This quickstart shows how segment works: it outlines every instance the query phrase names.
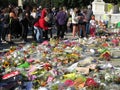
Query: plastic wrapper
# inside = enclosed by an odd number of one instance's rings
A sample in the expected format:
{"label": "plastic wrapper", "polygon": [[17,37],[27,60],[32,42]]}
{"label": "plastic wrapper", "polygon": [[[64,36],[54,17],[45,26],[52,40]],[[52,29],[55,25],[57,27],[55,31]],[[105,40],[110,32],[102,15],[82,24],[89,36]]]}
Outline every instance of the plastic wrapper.
{"label": "plastic wrapper", "polygon": [[77,62],[73,64],[66,69],[70,72],[73,72],[71,71],[75,70],[76,66],[77,68],[78,62]]}
{"label": "plastic wrapper", "polygon": [[88,75],[90,70],[89,69],[88,67],[78,67],[76,68],[77,72],[78,72],[82,74]]}
{"label": "plastic wrapper", "polygon": [[75,81],[69,80],[67,80],[63,83],[67,86],[73,86],[74,82]]}
{"label": "plastic wrapper", "polygon": [[119,55],[120,51],[120,50],[111,50],[111,57],[115,59],[119,59],[120,57],[120,53]]}
{"label": "plastic wrapper", "polygon": [[98,85],[98,83],[92,78],[87,78],[86,82],[85,83],[86,86],[91,87],[97,87]]}
{"label": "plastic wrapper", "polygon": [[48,87],[41,87],[37,89],[40,90],[50,90],[46,88]]}
{"label": "plastic wrapper", "polygon": [[[8,76],[11,78],[7,79],[3,78],[8,82],[6,83],[2,82],[2,86],[6,86],[5,89],[9,85],[14,86],[14,84],[16,88],[21,88],[24,90],[22,86],[23,85],[27,88],[35,90],[77,90],[75,89],[84,90],[90,90],[87,88],[95,88],[95,90],[99,90],[100,89],[96,86],[99,82],[101,90],[105,90],[101,87],[103,86],[106,87],[112,83],[120,84],[119,83],[119,78],[120,76],[119,67],[115,67],[111,64],[104,60],[102,60],[106,58],[104,57],[111,57],[117,54],[113,53],[117,50],[119,51],[119,47],[118,49],[116,49],[109,45],[113,42],[109,42],[113,40],[107,41],[106,42],[107,36],[106,39],[102,40],[102,38],[92,38],[86,39],[82,38],[74,40],[66,40],[60,41],[56,39],[51,39],[50,42],[46,41],[41,44],[37,44],[35,43],[23,45],[16,47],[11,47],[9,51],[5,53],[4,52],[3,56],[0,56],[0,65],[1,63],[0,70],[1,76],[7,75],[11,72],[15,71],[15,70],[19,72],[22,77],[21,82],[22,80],[22,85],[20,85],[17,83],[19,85],[17,85],[13,83],[11,84],[7,83],[16,80],[18,75],[14,76]],[[110,52],[110,55],[104,53],[109,52]],[[103,44],[107,43],[108,45],[103,46],[105,45]],[[102,59],[99,57],[102,56]],[[111,53],[112,50],[112,55]],[[109,81],[110,78],[110,83]]]}
{"label": "plastic wrapper", "polygon": [[90,64],[94,61],[94,58],[92,57],[88,57],[83,60],[79,61],[78,66],[82,66],[80,67],[85,66],[86,66]]}
{"label": "plastic wrapper", "polygon": [[82,76],[80,76],[76,79],[74,81],[74,86],[76,89],[80,89],[84,87],[85,87],[86,78],[85,77],[81,75]]}

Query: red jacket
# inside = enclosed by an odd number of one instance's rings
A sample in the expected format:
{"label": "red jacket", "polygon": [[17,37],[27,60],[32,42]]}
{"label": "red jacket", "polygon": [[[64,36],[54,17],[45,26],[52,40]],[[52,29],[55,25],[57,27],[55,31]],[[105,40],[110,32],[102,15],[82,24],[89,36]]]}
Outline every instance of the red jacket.
{"label": "red jacket", "polygon": [[34,25],[35,27],[39,27],[40,29],[39,23],[39,19]]}
{"label": "red jacket", "polygon": [[48,30],[47,22],[46,22],[44,18],[40,18],[42,19],[39,19],[39,27],[43,29],[44,30]]}
{"label": "red jacket", "polygon": [[46,14],[47,11],[45,7],[41,12],[41,18],[44,18],[45,17],[47,13]]}

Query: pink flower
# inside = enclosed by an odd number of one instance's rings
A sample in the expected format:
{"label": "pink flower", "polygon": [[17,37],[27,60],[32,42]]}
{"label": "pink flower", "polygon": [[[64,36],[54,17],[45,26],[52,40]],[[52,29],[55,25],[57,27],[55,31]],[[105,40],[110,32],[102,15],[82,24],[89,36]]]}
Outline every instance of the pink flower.
{"label": "pink flower", "polygon": [[67,80],[63,83],[67,86],[73,86],[74,82],[75,81],[69,80]]}
{"label": "pink flower", "polygon": [[85,85],[88,86],[94,86],[94,87],[98,86],[98,83],[92,78],[87,78],[86,83]]}
{"label": "pink flower", "polygon": [[48,41],[45,41],[41,44],[46,45],[50,44],[49,43]]}
{"label": "pink flower", "polygon": [[119,39],[116,38],[112,40],[112,43],[116,45],[119,44]]}

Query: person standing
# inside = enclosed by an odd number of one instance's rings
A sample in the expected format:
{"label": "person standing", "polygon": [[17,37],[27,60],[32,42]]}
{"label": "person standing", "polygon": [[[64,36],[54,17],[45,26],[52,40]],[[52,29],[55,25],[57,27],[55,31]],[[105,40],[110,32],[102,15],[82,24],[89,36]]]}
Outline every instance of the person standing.
{"label": "person standing", "polygon": [[95,19],[95,16],[93,15],[91,16],[90,25],[90,35],[91,37],[95,37],[96,30],[97,22]]}
{"label": "person standing", "polygon": [[37,9],[34,7],[32,10],[31,14],[29,15],[31,15],[33,19],[37,18]]}
{"label": "person standing", "polygon": [[[52,27],[54,21],[53,17],[53,13],[51,9],[48,9],[48,14],[47,15],[49,19],[48,23],[48,27]],[[53,36],[52,32],[52,28],[50,29],[49,30],[50,38],[54,37]]]}
{"label": "person standing", "polygon": [[57,37],[63,39],[64,37],[64,36],[66,29],[67,25],[66,27],[67,18],[67,14],[63,9],[63,7],[60,7],[58,12],[56,16],[56,20],[58,28],[57,35]]}
{"label": "person standing", "polygon": [[78,23],[80,18],[80,16],[78,16],[78,8],[74,8],[74,10],[72,14],[72,20],[73,32],[72,33],[74,39],[75,36],[77,32],[79,35],[79,27]]}
{"label": "person standing", "polygon": [[6,39],[7,34],[8,36],[9,26],[9,20],[10,22],[9,18],[10,20],[9,13],[9,9],[8,8],[4,8],[3,11],[3,16],[4,14],[3,21],[3,28],[2,35],[2,39],[3,43],[4,41],[8,41]]}
{"label": "person standing", "polygon": [[84,9],[84,10],[79,12],[80,19],[79,20],[79,30],[81,31],[81,35],[80,35],[83,39],[83,37],[86,38],[86,28],[85,30],[87,20],[86,15],[86,9]]}
{"label": "person standing", "polygon": [[69,19],[68,15],[68,11],[66,6],[63,6],[63,11],[65,11],[67,15],[66,26],[65,24],[66,28],[66,32],[65,30],[66,34],[68,32],[67,27],[68,17]]}
{"label": "person standing", "polygon": [[30,15],[30,7],[28,6],[26,6],[24,11],[23,12],[23,17],[21,21],[22,29],[22,37],[23,43],[29,42],[28,41],[27,37],[28,33],[30,27],[31,29],[32,23],[32,19]]}
{"label": "person standing", "polygon": [[86,29],[86,34],[89,35],[90,31],[90,26],[89,28],[91,17],[93,14],[92,8],[91,5],[88,5],[87,9],[88,7],[86,17],[87,18]]}
{"label": "person standing", "polygon": [[10,19],[9,23],[10,27],[11,31],[10,29],[12,37],[13,38],[17,38],[21,36],[21,28],[19,20],[15,12],[13,11],[11,12],[10,13]]}
{"label": "person standing", "polygon": [[9,14],[9,21],[8,25],[9,23],[9,28],[7,32],[8,36],[8,41],[6,41],[10,44],[14,44],[12,40],[12,36],[14,33],[15,32],[16,32],[14,28],[17,26],[14,24],[14,20],[16,17],[15,12],[11,11]]}
{"label": "person standing", "polygon": [[0,45],[2,42],[2,37],[3,25],[4,14],[3,13],[1,9],[0,11]]}
{"label": "person standing", "polygon": [[28,33],[29,29],[28,26],[29,28],[30,22],[30,17],[28,12],[26,12],[25,15],[21,21],[22,27],[22,35],[23,43],[27,42],[28,41],[27,38]]}

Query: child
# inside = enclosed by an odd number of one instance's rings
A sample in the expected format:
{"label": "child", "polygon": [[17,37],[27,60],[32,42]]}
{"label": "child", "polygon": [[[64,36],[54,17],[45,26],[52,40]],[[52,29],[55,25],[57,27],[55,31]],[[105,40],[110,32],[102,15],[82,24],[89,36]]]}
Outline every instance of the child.
{"label": "child", "polygon": [[95,37],[96,27],[97,23],[95,19],[95,16],[93,15],[91,16],[90,25],[90,35],[91,37]]}

